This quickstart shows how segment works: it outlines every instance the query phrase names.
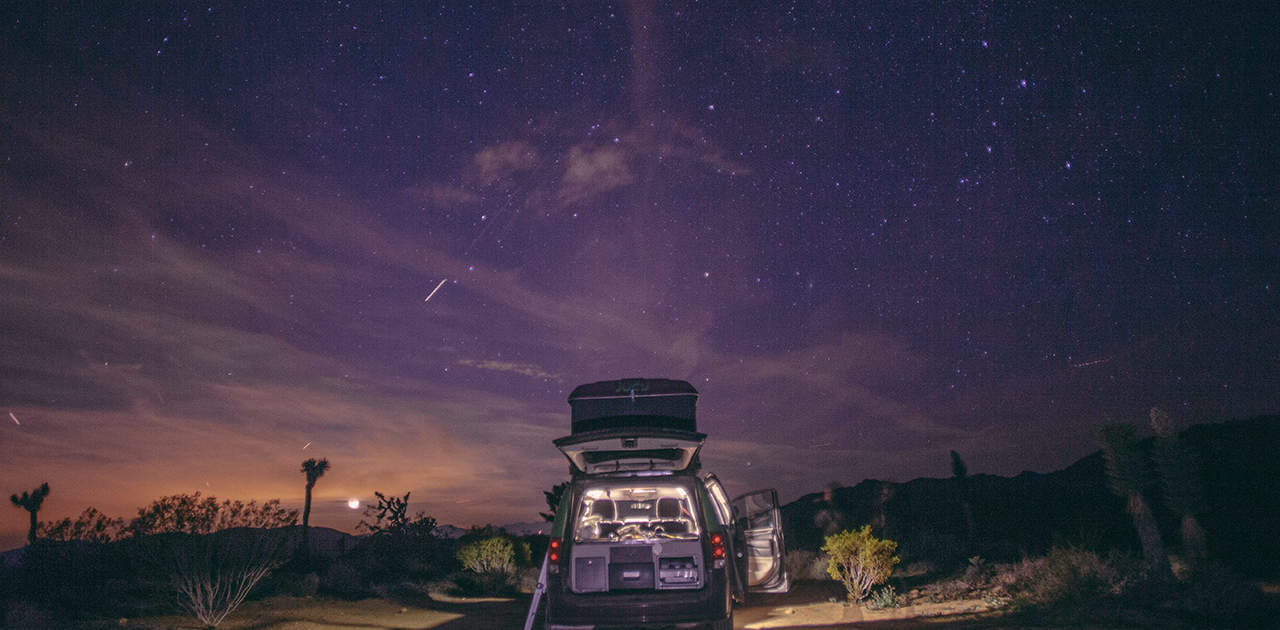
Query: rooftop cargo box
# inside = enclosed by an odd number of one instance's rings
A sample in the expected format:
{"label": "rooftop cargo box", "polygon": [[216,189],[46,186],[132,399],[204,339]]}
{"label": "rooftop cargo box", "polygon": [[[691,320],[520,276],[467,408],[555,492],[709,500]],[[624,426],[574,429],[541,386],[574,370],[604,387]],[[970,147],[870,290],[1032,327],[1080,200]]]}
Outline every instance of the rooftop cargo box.
{"label": "rooftop cargo box", "polygon": [[637,471],[668,471],[685,470],[698,465],[697,455],[706,436],[696,431],[695,410],[698,392],[691,384],[681,380],[632,378],[591,383],[576,387],[568,397],[571,408],[571,434],[553,442],[567,456],[575,473],[595,474]]}
{"label": "rooftop cargo box", "polygon": [[571,410],[571,431],[573,435],[606,429],[631,428],[650,428],[697,432],[695,411],[698,392],[690,383],[678,380],[633,378],[598,382],[578,386],[569,395]]}

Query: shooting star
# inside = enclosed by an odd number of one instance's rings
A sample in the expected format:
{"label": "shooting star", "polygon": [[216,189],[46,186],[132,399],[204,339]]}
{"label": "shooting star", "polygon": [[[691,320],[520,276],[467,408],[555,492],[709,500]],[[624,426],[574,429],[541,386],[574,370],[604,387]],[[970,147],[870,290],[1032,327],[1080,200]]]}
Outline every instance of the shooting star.
{"label": "shooting star", "polygon": [[424,302],[429,301],[440,289],[446,282],[448,278],[442,279],[439,283],[430,293],[425,299]]}
{"label": "shooting star", "polygon": [[1083,363],[1072,364],[1072,368],[1081,368],[1106,363],[1110,361],[1113,357],[1107,357],[1098,359],[1082,362]]}
{"label": "shooting star", "polygon": [[20,426],[21,424],[15,414],[11,411],[9,413],[9,417],[13,420],[15,424]]}
{"label": "shooting star", "polygon": [[302,450],[306,450],[312,443],[312,442],[308,441],[302,448]]}

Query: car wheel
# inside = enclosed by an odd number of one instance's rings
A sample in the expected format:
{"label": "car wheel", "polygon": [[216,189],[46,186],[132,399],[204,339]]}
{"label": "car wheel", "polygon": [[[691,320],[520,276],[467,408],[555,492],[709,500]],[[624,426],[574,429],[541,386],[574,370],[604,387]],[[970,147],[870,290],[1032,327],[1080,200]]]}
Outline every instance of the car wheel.
{"label": "car wheel", "polygon": [[708,630],[733,630],[734,625],[732,611],[727,618],[723,620],[713,622],[707,626]]}

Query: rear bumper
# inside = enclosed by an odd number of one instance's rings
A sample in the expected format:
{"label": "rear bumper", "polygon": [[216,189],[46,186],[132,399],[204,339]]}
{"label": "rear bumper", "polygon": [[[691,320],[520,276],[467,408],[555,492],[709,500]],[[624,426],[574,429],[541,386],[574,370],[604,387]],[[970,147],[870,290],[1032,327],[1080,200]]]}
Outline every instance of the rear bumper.
{"label": "rear bumper", "polygon": [[617,627],[634,628],[648,625],[667,627],[693,627],[727,618],[731,611],[727,575],[723,570],[711,571],[706,587],[697,590],[679,591],[645,591],[621,594],[605,593],[576,594],[565,588],[559,575],[548,576],[546,626],[548,630],[601,630]]}

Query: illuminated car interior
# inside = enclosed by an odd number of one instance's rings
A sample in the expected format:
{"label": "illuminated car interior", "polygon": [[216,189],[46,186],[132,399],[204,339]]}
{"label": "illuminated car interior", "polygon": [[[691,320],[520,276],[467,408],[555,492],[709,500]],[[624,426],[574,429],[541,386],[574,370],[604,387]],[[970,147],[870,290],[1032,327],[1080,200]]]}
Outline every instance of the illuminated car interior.
{"label": "illuminated car interior", "polygon": [[618,541],[675,539],[682,540],[697,539],[701,533],[697,523],[693,504],[687,490],[678,485],[646,485],[604,486],[593,487],[585,491],[578,506],[574,537],[575,542],[614,542]]}

